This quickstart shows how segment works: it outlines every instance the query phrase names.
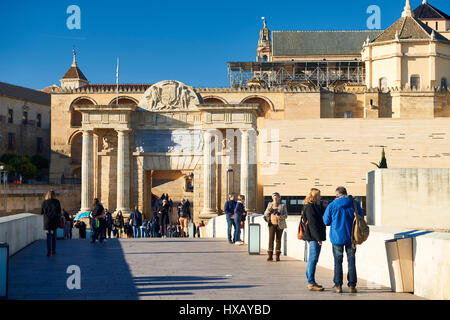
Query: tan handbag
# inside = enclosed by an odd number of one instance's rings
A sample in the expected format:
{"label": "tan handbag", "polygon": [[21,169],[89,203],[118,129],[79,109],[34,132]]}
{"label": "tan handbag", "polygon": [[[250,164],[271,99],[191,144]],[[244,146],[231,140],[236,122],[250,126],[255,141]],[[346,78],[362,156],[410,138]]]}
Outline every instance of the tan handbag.
{"label": "tan handbag", "polygon": [[300,218],[299,228],[298,226],[298,232],[297,236],[298,240],[303,240],[304,235],[308,221],[305,223],[307,224],[303,223],[302,215]]}

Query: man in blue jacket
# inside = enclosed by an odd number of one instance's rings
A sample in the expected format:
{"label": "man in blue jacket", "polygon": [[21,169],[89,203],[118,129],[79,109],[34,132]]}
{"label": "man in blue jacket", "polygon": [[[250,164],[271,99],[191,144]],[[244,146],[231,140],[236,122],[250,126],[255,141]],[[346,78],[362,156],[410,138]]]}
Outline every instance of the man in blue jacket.
{"label": "man in blue jacket", "polygon": [[[343,187],[338,187],[336,190],[336,199],[330,203],[327,207],[323,217],[324,224],[327,226],[331,226],[329,237],[333,246],[334,266],[334,285],[332,289],[338,293],[342,293],[343,275],[342,265],[344,248],[347,256],[348,266],[348,285],[351,293],[356,293],[357,278],[355,260],[356,247],[352,246],[351,236],[354,217],[354,211],[353,198],[347,195],[347,190]],[[364,214],[359,204],[356,202],[358,213],[364,218]]]}
{"label": "man in blue jacket", "polygon": [[[229,244],[230,243],[231,244],[235,242],[235,239],[232,239],[232,233],[234,236],[236,228],[234,221],[234,213],[237,201],[236,203],[235,199],[235,195],[236,194],[232,193],[229,196],[229,200],[225,203],[224,207],[224,211],[226,214],[227,223],[228,227],[227,231]],[[233,234],[232,232],[231,234],[232,228],[233,226],[234,228]]]}

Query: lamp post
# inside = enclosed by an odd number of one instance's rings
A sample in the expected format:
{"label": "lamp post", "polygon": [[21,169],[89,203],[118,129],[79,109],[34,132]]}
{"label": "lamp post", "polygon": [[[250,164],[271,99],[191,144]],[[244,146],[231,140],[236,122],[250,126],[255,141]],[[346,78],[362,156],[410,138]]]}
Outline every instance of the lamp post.
{"label": "lamp post", "polygon": [[0,166],[0,182],[3,181],[4,189],[4,216],[8,215],[7,214],[7,172],[4,167],[5,166]]}
{"label": "lamp post", "polygon": [[230,165],[227,171],[226,184],[226,190],[227,196],[233,192],[234,178],[234,172],[231,166],[232,165]]}

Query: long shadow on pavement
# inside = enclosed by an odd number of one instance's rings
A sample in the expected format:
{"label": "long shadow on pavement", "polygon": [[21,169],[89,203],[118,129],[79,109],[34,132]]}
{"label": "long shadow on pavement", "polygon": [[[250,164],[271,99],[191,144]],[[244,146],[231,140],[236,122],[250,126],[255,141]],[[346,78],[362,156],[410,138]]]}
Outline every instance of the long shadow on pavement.
{"label": "long shadow on pavement", "polygon": [[[256,287],[259,285],[226,285],[227,279],[226,277],[216,277],[184,276],[162,276],[158,277],[135,277],[134,282],[139,296],[171,295],[193,295],[195,291],[200,290],[212,290],[235,289],[239,289]],[[192,284],[198,284],[198,286],[192,286]],[[218,284],[225,284],[225,285],[216,285]],[[186,292],[178,292],[180,291],[188,291]],[[193,290],[194,292],[188,292]]]}
{"label": "long shadow on pavement", "polygon": [[[56,246],[57,255],[49,257],[46,256],[46,241],[42,240],[37,241],[20,251],[10,259],[9,295],[9,299],[29,300],[34,299],[58,300],[75,299],[128,299],[136,300],[138,296],[130,270],[125,258],[120,242],[114,238],[105,243],[90,244],[89,240],[79,239],[72,240],[58,240]],[[67,268],[72,265],[79,266],[81,273],[81,289],[68,290],[67,281],[71,274],[67,274]]]}

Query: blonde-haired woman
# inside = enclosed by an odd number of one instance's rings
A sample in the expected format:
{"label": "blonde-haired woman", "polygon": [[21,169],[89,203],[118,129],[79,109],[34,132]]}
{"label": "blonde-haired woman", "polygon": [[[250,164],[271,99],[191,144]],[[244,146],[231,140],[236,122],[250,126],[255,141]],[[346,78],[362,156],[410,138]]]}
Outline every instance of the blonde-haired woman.
{"label": "blonde-haired woman", "polygon": [[273,261],[274,239],[276,243],[276,261],[280,261],[281,249],[281,240],[283,231],[286,227],[286,219],[288,215],[286,205],[281,202],[281,197],[279,193],[275,191],[272,196],[273,201],[269,203],[267,208],[264,214],[264,219],[268,222],[269,234],[268,257],[267,261]]}
{"label": "blonde-haired woman", "polygon": [[306,227],[303,240],[308,241],[309,247],[308,261],[307,263],[306,274],[308,282],[308,289],[312,291],[323,291],[324,289],[322,286],[317,284],[315,280],[315,272],[322,245],[322,241],[326,241],[326,228],[323,221],[324,208],[322,206],[320,202],[321,198],[319,189],[312,188],[306,197],[303,203],[304,204],[303,213],[301,217],[306,225]]}
{"label": "blonde-haired woman", "polygon": [[47,233],[47,256],[54,255],[56,254],[56,230],[60,224],[61,214],[61,206],[59,200],[56,199],[55,193],[52,189],[46,193],[43,203],[41,207],[41,213],[44,219],[44,229]]}

